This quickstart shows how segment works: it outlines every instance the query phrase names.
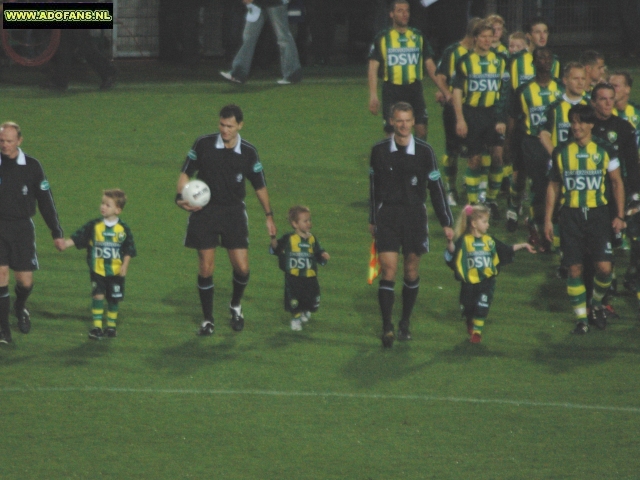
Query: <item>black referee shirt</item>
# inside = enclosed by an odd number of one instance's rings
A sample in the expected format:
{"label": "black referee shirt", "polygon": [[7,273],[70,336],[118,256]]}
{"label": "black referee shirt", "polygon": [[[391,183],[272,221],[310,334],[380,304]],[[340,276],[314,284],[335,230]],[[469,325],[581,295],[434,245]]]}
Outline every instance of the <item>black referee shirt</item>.
{"label": "black referee shirt", "polygon": [[444,187],[433,150],[427,143],[414,137],[406,148],[397,147],[393,136],[379,142],[372,148],[370,160],[370,210],[369,223],[376,224],[376,212],[385,205],[404,206],[422,205],[426,203],[428,189],[431,195],[431,202],[442,227],[449,227],[453,225],[453,217],[447,201]]}
{"label": "black referee shirt", "polygon": [[211,190],[211,199],[205,209],[210,206],[233,206],[242,204],[246,196],[245,178],[250,181],[254,189],[258,190],[267,185],[257,151],[253,145],[243,140],[238,135],[238,142],[233,149],[225,148],[219,133],[201,136],[196,140],[188,154],[181,171],[191,178],[197,171],[197,178],[205,182]]}
{"label": "black referee shirt", "polygon": [[7,156],[0,154],[0,221],[17,221],[30,219],[36,212],[36,203],[54,239],[63,238],[63,232],[58,217],[50,187],[40,163],[35,159],[26,155],[19,148],[19,153],[16,159],[11,159]]}
{"label": "black referee shirt", "polygon": [[592,133],[592,135],[604,141],[605,145],[609,146],[620,161],[625,188],[625,192],[627,196],[634,193],[640,193],[640,171],[639,160],[634,127],[627,121],[615,115],[611,115],[608,119],[604,120],[596,119]]}

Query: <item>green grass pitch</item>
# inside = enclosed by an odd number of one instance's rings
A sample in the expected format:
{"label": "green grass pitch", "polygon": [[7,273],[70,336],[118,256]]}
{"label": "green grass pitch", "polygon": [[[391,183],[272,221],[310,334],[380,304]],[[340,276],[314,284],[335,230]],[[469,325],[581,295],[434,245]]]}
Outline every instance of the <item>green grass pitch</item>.
{"label": "green grass pitch", "polygon": [[[40,269],[30,303],[34,327],[28,336],[14,330],[14,345],[0,349],[0,412],[3,452],[0,476],[5,479],[84,478],[365,479],[635,479],[640,469],[639,329],[635,298],[622,296],[614,302],[623,318],[580,339],[568,334],[574,324],[564,282],[554,277],[555,257],[522,253],[501,273],[482,344],[470,345],[456,305],[459,288],[443,261],[444,235],[431,214],[432,252],[422,260],[420,295],[413,316],[413,341],[382,350],[376,287],[365,284],[370,238],[367,231],[368,157],[371,145],[381,137],[381,120],[368,114],[365,68],[337,70],[333,76],[312,73],[301,85],[278,87],[271,77],[257,78],[242,87],[220,82],[214,71],[181,79],[168,75],[149,83],[130,73],[111,92],[97,92],[88,84],[75,85],[67,94],[53,95],[31,86],[8,85],[3,88],[0,120],[14,119],[24,130],[23,149],[44,164],[67,236],[97,214],[102,188],[121,187],[130,197],[122,216],[134,233],[139,255],[132,261],[127,281],[127,297],[120,309],[117,338],[94,343],[86,338],[90,323],[89,279],[83,251],[56,252],[41,217],[36,217]],[[319,273],[323,304],[302,332],[291,332],[282,304],[282,275],[268,249],[264,217],[249,187],[251,280],[243,303],[247,327],[238,335],[227,324],[232,277],[224,249],[216,252],[216,334],[208,339],[194,336],[201,319],[196,289],[197,255],[181,246],[188,215],[174,206],[175,183],[184,158],[196,136],[216,130],[218,108],[232,101],[246,111],[242,136],[257,146],[264,166],[279,233],[287,232],[286,209],[297,202],[310,205],[315,232],[333,258]],[[440,112],[429,86],[426,94],[431,116],[430,141],[440,156],[443,146]],[[526,241],[526,229],[507,235],[501,220],[489,230],[504,242]]]}

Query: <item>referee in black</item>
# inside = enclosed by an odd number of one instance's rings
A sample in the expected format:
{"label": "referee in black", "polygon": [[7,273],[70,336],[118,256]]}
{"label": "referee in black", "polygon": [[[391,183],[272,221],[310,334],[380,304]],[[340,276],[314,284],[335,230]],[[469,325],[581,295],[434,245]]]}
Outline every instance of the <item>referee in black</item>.
{"label": "referee in black", "polygon": [[[186,158],[178,180],[176,202],[178,206],[190,212],[185,242],[186,247],[197,249],[199,261],[198,283],[199,295],[204,319],[197,335],[211,335],[214,330],[213,308],[214,292],[213,276],[215,248],[220,245],[226,249],[233,269],[233,291],[230,304],[231,326],[236,332],[244,329],[244,320],[240,303],[249,278],[248,245],[248,220],[244,200],[246,195],[245,179],[249,180],[266,215],[266,224],[269,235],[274,239],[277,233],[269,200],[264,172],[255,147],[240,137],[239,132],[243,125],[243,112],[237,105],[226,105],[219,113],[218,133],[201,136],[194,143]],[[207,183],[211,191],[211,200],[203,208],[190,206],[181,196],[182,189],[197,172],[197,178]]]}
{"label": "referee in black", "polygon": [[402,292],[403,305],[397,340],[411,340],[409,327],[410,317],[418,294],[419,280],[419,266],[421,255],[429,251],[429,244],[426,207],[427,188],[431,195],[431,202],[447,239],[453,240],[453,219],[433,150],[426,142],[413,136],[411,132],[415,121],[413,110],[409,103],[399,102],[392,106],[390,118],[394,128],[393,136],[379,142],[372,148],[370,160],[370,200],[369,229],[376,242],[381,269],[378,296],[383,325],[382,345],[386,348],[392,347],[395,337],[392,315],[394,299],[394,289],[400,249],[404,257],[404,284]]}
{"label": "referee in black", "polygon": [[24,154],[20,147],[23,139],[19,125],[12,122],[5,122],[0,125],[0,344],[7,344],[12,342],[9,320],[10,304],[9,287],[9,269],[13,270],[16,282],[14,311],[18,321],[19,330],[23,333],[29,333],[31,327],[30,314],[25,305],[33,286],[33,271],[38,270],[38,263],[35,244],[35,230],[31,217],[36,213],[36,203],[52,235],[56,249],[63,250],[64,240],[52,194],[41,164],[35,159]]}

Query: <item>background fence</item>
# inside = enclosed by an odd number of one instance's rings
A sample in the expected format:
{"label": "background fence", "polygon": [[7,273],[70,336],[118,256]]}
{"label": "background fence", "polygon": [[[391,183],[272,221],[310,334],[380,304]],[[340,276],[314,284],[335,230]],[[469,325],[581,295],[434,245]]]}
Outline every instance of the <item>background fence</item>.
{"label": "background fence", "polygon": [[[521,30],[525,20],[539,14],[547,20],[552,33],[551,46],[567,46],[612,45],[620,41],[620,13],[615,0],[486,0],[486,13],[497,12],[505,18],[509,31]],[[160,15],[162,0],[114,0],[115,20],[112,39],[113,57],[158,57],[162,38]],[[195,1],[199,9],[198,36],[201,52],[206,56],[214,56],[223,54],[221,34],[222,28],[223,0]],[[182,8],[193,8],[194,1],[177,4]],[[339,40],[345,36],[338,35],[336,49],[346,48],[346,44],[341,44]],[[371,0],[371,8],[375,8],[377,1]]]}

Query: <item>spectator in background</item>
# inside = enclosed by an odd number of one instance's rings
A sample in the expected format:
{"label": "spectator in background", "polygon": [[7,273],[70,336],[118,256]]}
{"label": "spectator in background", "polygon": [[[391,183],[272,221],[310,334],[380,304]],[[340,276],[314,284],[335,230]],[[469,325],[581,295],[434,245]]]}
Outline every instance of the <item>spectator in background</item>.
{"label": "spectator in background", "polygon": [[82,57],[93,70],[99,75],[101,82],[99,86],[100,90],[108,90],[112,88],[115,82],[117,71],[113,64],[106,56],[102,54],[93,41],[89,30],[83,29],[70,29],[61,31],[60,45],[51,62],[52,69],[50,79],[43,84],[43,88],[59,91],[67,91],[72,72],[77,68],[76,56]]}
{"label": "spectator in background", "polygon": [[277,37],[280,50],[280,61],[283,78],[276,82],[281,85],[286,85],[299,82],[302,78],[301,66],[295,41],[290,31],[288,23],[287,0],[241,0],[248,8],[243,35],[243,42],[232,63],[232,69],[227,72],[219,72],[226,79],[235,83],[245,83],[250,71],[256,45],[263,28],[267,16]]}

